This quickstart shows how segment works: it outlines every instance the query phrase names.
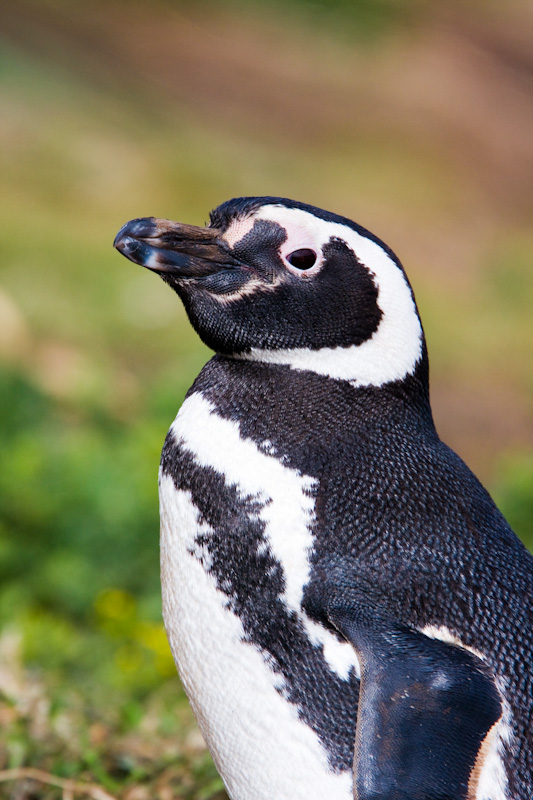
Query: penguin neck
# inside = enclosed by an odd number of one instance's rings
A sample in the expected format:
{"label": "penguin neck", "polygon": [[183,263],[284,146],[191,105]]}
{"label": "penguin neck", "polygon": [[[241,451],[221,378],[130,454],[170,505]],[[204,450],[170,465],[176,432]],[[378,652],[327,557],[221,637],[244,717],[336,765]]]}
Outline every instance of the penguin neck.
{"label": "penguin neck", "polygon": [[190,391],[205,394],[226,415],[240,419],[242,412],[251,416],[264,415],[280,420],[285,418],[298,419],[298,426],[313,429],[320,418],[323,428],[329,428],[332,423],[348,427],[355,432],[358,428],[364,436],[381,436],[384,430],[397,429],[403,435],[436,437],[429,397],[429,367],[425,343],[423,343],[421,356],[412,373],[399,380],[391,381],[379,386],[356,386],[350,381],[336,379],[285,365],[252,360],[237,359],[231,356],[217,355],[207,364]]}
{"label": "penguin neck", "polygon": [[351,391],[351,403],[354,413],[352,419],[359,420],[363,429],[368,432],[370,427],[390,430],[399,426],[403,431],[422,432],[426,435],[437,436],[430,403],[429,380],[429,365],[425,343],[423,341],[421,356],[412,372],[399,379],[387,382],[379,386],[370,385],[358,386],[350,382]]}
{"label": "penguin neck", "polygon": [[[378,409],[385,406],[394,417],[399,419],[408,417],[427,433],[436,436],[436,431],[434,423],[430,401],[429,380],[429,364],[425,340],[422,344],[421,356],[412,373],[406,375],[403,379],[387,383],[380,387],[363,387],[355,389],[356,394],[367,403],[370,394],[373,398],[373,402]],[[384,423],[393,421],[390,419]]]}

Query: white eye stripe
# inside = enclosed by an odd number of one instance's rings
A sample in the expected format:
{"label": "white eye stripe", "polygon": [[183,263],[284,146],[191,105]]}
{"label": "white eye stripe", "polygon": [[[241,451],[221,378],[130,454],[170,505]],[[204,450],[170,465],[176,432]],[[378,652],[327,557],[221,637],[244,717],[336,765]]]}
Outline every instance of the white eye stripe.
{"label": "white eye stripe", "polygon": [[254,347],[250,352],[239,354],[238,358],[288,365],[295,369],[308,370],[334,378],[352,382],[354,386],[380,386],[392,381],[400,380],[413,373],[422,355],[423,334],[410,287],[403,271],[380,244],[346,225],[321,219],[302,209],[289,209],[283,206],[270,205],[261,207],[250,219],[250,230],[256,218],[277,223],[287,230],[288,235],[280,250],[284,259],[299,245],[314,249],[321,254],[320,260],[312,269],[303,272],[287,266],[295,274],[302,278],[310,277],[321,268],[323,247],[333,239],[340,239],[352,250],[359,262],[365,266],[373,277],[378,291],[378,304],[383,316],[378,329],[370,339],[360,345],[312,350],[304,348],[261,350]]}
{"label": "white eye stripe", "polygon": [[[317,238],[315,227],[312,223],[312,218],[308,215],[294,221],[290,218],[286,221],[282,219],[271,219],[261,213],[263,209],[259,210],[245,219],[238,219],[231,224],[222,237],[234,248],[252,229],[256,220],[264,219],[278,224],[287,231],[287,237],[280,247],[280,255],[288,270],[299,277],[311,277],[318,272],[323,263],[322,244],[322,239]],[[312,251],[315,255],[315,263],[310,267],[299,268],[296,264],[291,262],[291,255],[299,251]],[[272,209],[276,206],[269,206],[264,208]]]}
{"label": "white eye stripe", "polygon": [[319,221],[310,214],[299,209],[290,209],[280,206],[271,205],[262,207],[244,219],[238,219],[232,222],[222,237],[233,247],[239,243],[252,229],[257,219],[274,222],[287,231],[287,237],[279,250],[284,259],[293,252],[300,249],[312,249],[319,255],[325,242],[316,225]]}
{"label": "white eye stripe", "polygon": [[242,219],[238,219],[233,222],[232,223],[225,232],[222,237],[233,248],[237,243],[241,241],[252,228],[255,223],[255,218],[253,215]]}

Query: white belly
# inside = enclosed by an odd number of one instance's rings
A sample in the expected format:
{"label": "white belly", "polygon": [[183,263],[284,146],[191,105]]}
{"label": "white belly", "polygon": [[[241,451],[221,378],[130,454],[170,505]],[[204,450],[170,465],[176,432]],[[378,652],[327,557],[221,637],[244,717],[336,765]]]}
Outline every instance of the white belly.
{"label": "white belly", "polygon": [[[209,537],[210,529],[201,519],[190,492],[176,489],[171,476],[161,477],[161,549],[163,612],[167,633],[180,676],[211,753],[233,800],[350,800],[352,796],[352,772],[335,772],[328,762],[328,756],[314,730],[300,718],[298,707],[284,698],[284,679],[257,646],[248,640],[240,618],[230,609],[230,599],[210,571],[210,552],[198,542],[198,534]],[[242,440],[237,424],[216,415],[200,395],[192,395],[185,403],[173,427],[174,435],[200,466],[213,468],[246,496],[260,496],[267,500],[261,511],[270,549],[283,566],[285,578],[283,601],[288,608],[303,615],[300,598],[309,573],[308,551],[312,544],[310,528],[313,513],[312,480],[284,466],[266,447],[260,450],[251,440]],[[348,644],[338,642],[331,634],[306,620],[308,633],[324,646],[324,655],[337,674],[347,678],[351,668],[358,669],[354,652]]]}

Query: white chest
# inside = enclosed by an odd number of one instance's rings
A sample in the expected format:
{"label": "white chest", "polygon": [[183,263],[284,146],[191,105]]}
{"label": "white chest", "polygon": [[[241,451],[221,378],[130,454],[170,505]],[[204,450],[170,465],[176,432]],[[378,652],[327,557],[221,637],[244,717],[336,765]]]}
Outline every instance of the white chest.
{"label": "white chest", "polygon": [[[302,593],[309,576],[309,554],[313,546],[314,480],[285,466],[265,442],[262,447],[240,436],[238,425],[215,414],[209,404],[197,393],[185,402],[172,428],[176,442],[187,456],[190,475],[178,490],[171,475],[161,476],[161,561],[164,619],[175,661],[201,729],[233,800],[268,800],[272,798],[349,800],[352,796],[351,770],[333,771],[319,736],[301,717],[297,704],[288,701],[288,681],[274,658],[260,645],[262,632],[250,637],[250,602],[234,590],[240,579],[229,551],[226,577],[220,555],[227,544],[219,541],[219,551],[210,546],[214,536],[220,536],[201,511],[201,474],[223,486],[235,504],[240,498],[248,516],[249,531],[261,530],[261,537],[254,545],[254,564],[277,564],[275,573],[257,576],[265,594],[277,579],[281,588],[275,602],[290,617],[296,615],[338,683],[348,680],[359,667],[352,648],[305,618],[301,608]],[[251,579],[243,563],[243,582]],[[242,541],[243,555],[251,543]],[[225,536],[233,534],[230,523]],[[241,546],[237,535],[234,547]],[[221,495],[221,514],[225,501]],[[237,515],[235,525],[243,523]]]}

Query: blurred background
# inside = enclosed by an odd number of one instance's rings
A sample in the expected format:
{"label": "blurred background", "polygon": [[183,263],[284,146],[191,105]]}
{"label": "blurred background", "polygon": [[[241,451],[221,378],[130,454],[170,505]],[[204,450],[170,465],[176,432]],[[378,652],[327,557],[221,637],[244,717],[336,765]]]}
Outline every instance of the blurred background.
{"label": "blurred background", "polygon": [[0,234],[0,771],[0,795],[16,800],[72,797],[46,779],[36,783],[20,768],[31,767],[98,787],[121,800],[223,799],[225,795],[180,689],[161,624],[158,567],[157,469],[162,441],[187,388],[210,354],[191,330],[177,297],[157,277],[126,261],[111,248],[115,234],[126,219],[150,215],[203,224],[211,207],[238,195],[285,195],[340,213],[371,229],[397,252],[413,283],[428,338],[435,417],[439,433],[483,480],[524,542],[533,547],[533,228],[533,7],[519,0],[433,3],[428,0],[245,0],[184,2],[97,0],[1,0],[0,5],[0,144],[2,167]]}

